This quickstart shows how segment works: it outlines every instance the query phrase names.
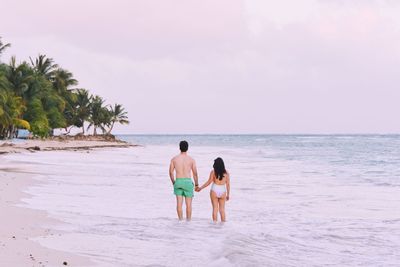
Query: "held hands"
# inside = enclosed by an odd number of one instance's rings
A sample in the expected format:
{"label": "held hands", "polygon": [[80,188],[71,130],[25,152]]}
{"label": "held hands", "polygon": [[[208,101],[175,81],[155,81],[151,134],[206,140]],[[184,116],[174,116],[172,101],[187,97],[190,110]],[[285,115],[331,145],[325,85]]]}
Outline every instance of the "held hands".
{"label": "held hands", "polygon": [[197,185],[196,187],[195,185],[195,190],[196,192],[200,192],[201,190],[201,188]]}

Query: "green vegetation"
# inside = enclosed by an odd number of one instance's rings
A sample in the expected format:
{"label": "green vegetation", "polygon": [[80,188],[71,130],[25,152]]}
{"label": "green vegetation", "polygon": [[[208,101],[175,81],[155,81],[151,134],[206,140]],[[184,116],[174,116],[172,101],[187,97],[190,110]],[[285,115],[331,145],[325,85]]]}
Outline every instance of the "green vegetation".
{"label": "green vegetation", "polygon": [[[82,128],[82,133],[85,134],[85,121],[88,125],[86,129],[93,128],[93,134],[96,135],[99,128],[103,134],[110,134],[116,122],[124,125],[129,123],[127,113],[121,105],[117,104],[113,106],[107,105],[102,97],[90,94],[87,89],[76,88],[78,81],[74,79],[72,73],[58,66],[52,59],[40,54],[36,59],[30,58],[30,62],[17,63],[16,58],[12,57],[8,65],[0,61],[0,139],[11,138],[15,136],[18,129],[28,129],[35,135],[43,138],[52,135],[54,129],[63,128],[69,133],[73,127]],[[4,44],[0,38],[0,56],[11,44]]]}

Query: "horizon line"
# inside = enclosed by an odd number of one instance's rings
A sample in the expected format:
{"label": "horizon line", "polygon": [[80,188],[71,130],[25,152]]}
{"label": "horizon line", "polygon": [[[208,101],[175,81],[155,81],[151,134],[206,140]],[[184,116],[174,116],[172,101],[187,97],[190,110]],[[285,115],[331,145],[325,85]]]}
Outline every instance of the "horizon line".
{"label": "horizon line", "polygon": [[167,136],[186,135],[190,136],[211,135],[229,135],[233,136],[246,135],[252,136],[250,135],[271,135],[269,136],[278,135],[306,135],[310,136],[313,135],[318,136],[339,135],[400,135],[400,133],[116,133],[112,135],[149,135],[160,136],[162,135]]}

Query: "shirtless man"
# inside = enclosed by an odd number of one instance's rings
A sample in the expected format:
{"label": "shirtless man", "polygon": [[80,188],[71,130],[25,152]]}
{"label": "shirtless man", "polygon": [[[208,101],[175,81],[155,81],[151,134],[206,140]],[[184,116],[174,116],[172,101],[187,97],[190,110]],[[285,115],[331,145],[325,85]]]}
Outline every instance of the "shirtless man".
{"label": "shirtless man", "polygon": [[[189,220],[191,219],[192,209],[192,202],[194,186],[195,185],[196,189],[198,188],[198,175],[197,170],[196,163],[194,159],[187,155],[188,145],[188,141],[181,141],[179,145],[181,153],[173,158],[172,158],[169,169],[169,175],[174,188],[174,194],[176,195],[177,203],[177,212],[179,220],[183,220],[182,204],[183,206],[183,197],[185,197],[186,211],[186,219]],[[195,184],[193,184],[192,179],[192,173]],[[173,174],[175,170],[176,175]]]}

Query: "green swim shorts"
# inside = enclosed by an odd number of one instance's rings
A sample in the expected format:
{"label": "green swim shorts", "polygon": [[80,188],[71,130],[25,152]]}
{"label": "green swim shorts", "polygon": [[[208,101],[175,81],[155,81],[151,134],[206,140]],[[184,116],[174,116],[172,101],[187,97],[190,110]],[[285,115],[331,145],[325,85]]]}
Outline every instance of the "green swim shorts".
{"label": "green swim shorts", "polygon": [[174,194],[178,196],[190,197],[194,197],[193,196],[194,185],[191,178],[178,178],[175,180],[174,187]]}

